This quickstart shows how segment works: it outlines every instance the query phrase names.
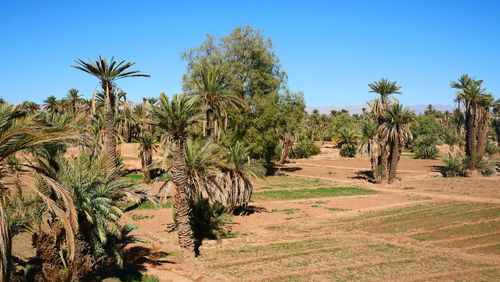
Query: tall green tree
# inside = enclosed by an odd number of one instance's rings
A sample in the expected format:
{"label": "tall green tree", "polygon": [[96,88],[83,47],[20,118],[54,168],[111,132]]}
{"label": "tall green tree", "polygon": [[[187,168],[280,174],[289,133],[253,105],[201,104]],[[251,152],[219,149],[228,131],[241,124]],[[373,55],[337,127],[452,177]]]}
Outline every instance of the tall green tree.
{"label": "tall green tree", "polygon": [[79,59],[75,61],[77,65],[71,67],[85,72],[99,79],[104,95],[104,111],[106,136],[105,143],[105,153],[108,162],[107,169],[110,174],[116,169],[118,162],[118,158],[116,132],[114,116],[115,109],[114,100],[115,102],[114,96],[116,89],[116,80],[132,77],[149,77],[149,75],[140,73],[140,71],[133,71],[128,69],[136,63],[133,63],[124,61],[119,62],[115,61],[113,56],[109,61],[106,58],[99,56],[96,61],[89,59],[89,62],[84,62],[83,60]]}

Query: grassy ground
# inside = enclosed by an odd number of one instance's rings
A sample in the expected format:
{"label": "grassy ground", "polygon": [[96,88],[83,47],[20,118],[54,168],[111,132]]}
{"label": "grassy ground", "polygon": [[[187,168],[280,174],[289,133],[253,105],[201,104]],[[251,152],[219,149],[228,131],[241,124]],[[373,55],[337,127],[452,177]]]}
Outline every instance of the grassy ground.
{"label": "grassy ground", "polygon": [[320,198],[325,197],[348,196],[374,194],[378,192],[372,190],[354,187],[326,187],[324,188],[305,189],[293,190],[265,191],[256,193],[253,196],[253,200],[259,201],[266,200],[284,200],[297,199]]}

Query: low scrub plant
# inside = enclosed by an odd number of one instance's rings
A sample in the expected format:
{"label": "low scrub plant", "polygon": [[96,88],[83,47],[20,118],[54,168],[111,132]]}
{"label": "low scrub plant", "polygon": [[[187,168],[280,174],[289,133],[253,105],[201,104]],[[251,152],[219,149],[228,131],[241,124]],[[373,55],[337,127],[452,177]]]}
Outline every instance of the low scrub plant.
{"label": "low scrub plant", "polygon": [[307,158],[311,156],[316,155],[320,153],[320,148],[316,145],[310,140],[306,139],[299,142],[299,144],[294,148],[290,154],[290,157],[296,159]]}

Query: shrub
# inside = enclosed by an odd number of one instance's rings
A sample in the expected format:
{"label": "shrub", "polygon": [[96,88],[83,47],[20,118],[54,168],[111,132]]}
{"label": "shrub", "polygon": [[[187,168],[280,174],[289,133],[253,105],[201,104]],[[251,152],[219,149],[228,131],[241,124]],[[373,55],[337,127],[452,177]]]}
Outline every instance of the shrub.
{"label": "shrub", "polygon": [[320,148],[311,141],[311,140],[306,139],[301,141],[300,141],[298,145],[292,150],[290,154],[290,158],[300,159],[301,158],[307,158],[311,156],[316,155],[320,153]]}
{"label": "shrub", "polygon": [[211,204],[206,200],[201,199],[194,201],[190,219],[195,238],[199,240],[206,238],[213,239],[220,239],[229,235],[230,231],[224,226],[230,221],[231,215],[227,213],[227,207],[226,207],[218,202]]}
{"label": "shrub", "polygon": [[497,153],[498,153],[498,146],[493,142],[488,142],[488,143],[485,150],[486,154],[491,157]]}
{"label": "shrub", "polygon": [[338,130],[338,132],[336,136],[337,145],[340,149],[340,156],[343,157],[354,157],[356,154],[358,145],[358,141],[359,137],[356,131],[350,128],[344,127],[343,127]]}
{"label": "shrub", "polygon": [[466,160],[465,158],[457,157],[448,157],[450,158],[444,160],[445,165],[442,169],[442,173],[444,177],[450,177],[467,176],[467,171]]}
{"label": "shrub", "polygon": [[[468,175],[469,161],[468,157],[450,157],[444,161],[445,165],[442,170],[443,176],[448,177],[466,176]],[[476,162],[476,168],[483,176],[488,176],[492,175],[495,171],[495,164],[492,160],[488,159],[484,159],[480,157],[477,157]]]}
{"label": "shrub", "polygon": [[420,159],[435,159],[439,156],[439,151],[436,146],[438,142],[437,136],[433,135],[423,135],[418,137],[413,145],[413,151],[415,154],[415,158]]}

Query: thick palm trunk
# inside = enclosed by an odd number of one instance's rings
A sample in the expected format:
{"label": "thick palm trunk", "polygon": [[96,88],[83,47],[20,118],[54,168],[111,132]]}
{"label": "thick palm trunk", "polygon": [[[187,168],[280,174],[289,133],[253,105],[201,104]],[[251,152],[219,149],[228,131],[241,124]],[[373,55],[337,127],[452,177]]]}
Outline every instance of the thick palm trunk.
{"label": "thick palm trunk", "polygon": [[466,154],[469,158],[469,169],[475,170],[476,159],[477,134],[476,121],[476,117],[474,105],[469,105],[466,111]]}
{"label": "thick palm trunk", "polygon": [[179,244],[185,255],[185,256],[190,257],[194,256],[194,238],[192,229],[190,223],[190,219],[189,217],[191,212],[189,187],[188,186],[188,178],[186,172],[186,166],[183,145],[182,141],[176,140],[175,144],[174,161],[172,169],[172,179],[176,187],[176,192],[174,197],[175,201],[175,208],[177,216],[177,224]]}
{"label": "thick palm trunk", "polygon": [[148,146],[146,146],[146,147],[142,149],[140,153],[141,161],[141,169],[144,176],[144,178],[148,183],[151,177],[149,169],[152,163],[152,148],[151,148]]}
{"label": "thick palm trunk", "polygon": [[12,264],[11,259],[11,251],[12,245],[11,236],[9,228],[9,224],[7,218],[7,216],[4,204],[5,198],[3,195],[0,195],[0,257],[0,281],[10,281],[11,268]]}
{"label": "thick palm trunk", "polygon": [[208,141],[213,142],[214,142],[216,138],[215,133],[215,122],[213,113],[211,110],[207,110],[206,115],[206,134]]}
{"label": "thick palm trunk", "polygon": [[490,123],[490,115],[489,109],[485,108],[482,108],[478,110],[481,113],[479,121],[479,128],[477,136],[477,155],[481,157],[485,154],[485,151],[488,140],[489,127]]}
{"label": "thick palm trunk", "polygon": [[380,166],[380,172],[377,183],[382,183],[387,179],[388,171],[388,154],[387,145],[385,141],[382,141],[380,145],[380,158],[379,162]]}
{"label": "thick palm trunk", "polygon": [[391,184],[394,180],[396,176],[397,172],[397,168],[400,158],[402,147],[403,147],[401,143],[400,143],[398,139],[396,139],[392,145],[392,149],[390,157],[390,166],[388,178],[388,183]]}
{"label": "thick palm trunk", "polygon": [[107,163],[106,170],[109,175],[116,169],[118,163],[117,150],[116,133],[114,119],[114,111],[111,99],[112,99],[111,94],[112,89],[108,86],[106,86],[105,91],[105,107],[104,111],[105,123],[106,129],[105,130],[106,134],[104,148],[105,146],[105,154],[107,159]]}
{"label": "thick palm trunk", "polygon": [[378,178],[378,158],[377,153],[375,150],[375,142],[376,142],[373,138],[371,141],[370,139],[369,150],[370,157],[371,169],[372,173],[373,181],[377,182]]}

